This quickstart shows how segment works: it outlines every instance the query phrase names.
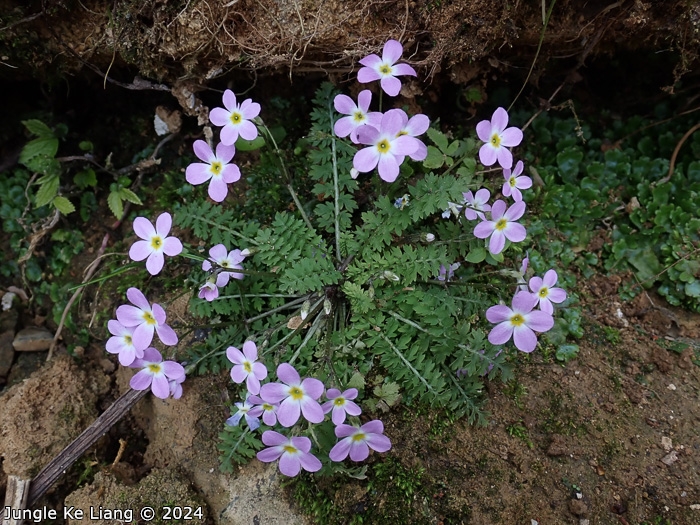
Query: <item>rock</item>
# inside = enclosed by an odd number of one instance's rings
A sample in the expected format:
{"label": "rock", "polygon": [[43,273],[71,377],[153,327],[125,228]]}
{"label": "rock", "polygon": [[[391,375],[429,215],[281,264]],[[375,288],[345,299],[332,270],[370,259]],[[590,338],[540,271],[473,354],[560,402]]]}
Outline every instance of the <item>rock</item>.
{"label": "rock", "polygon": [[661,459],[661,462],[668,466],[672,465],[674,463],[679,459],[675,450],[673,450],[668,454]]}
{"label": "rock", "polygon": [[673,447],[671,438],[667,437],[668,436],[664,436],[661,438],[661,442],[662,446],[666,452],[669,452]]}
{"label": "rock", "polygon": [[588,507],[584,501],[577,499],[571,499],[568,504],[569,510],[574,516],[584,517],[588,516],[588,511],[589,513]]}
{"label": "rock", "polygon": [[18,318],[18,314],[15,308],[7,311],[3,311],[0,315],[0,332],[4,332],[12,330],[14,332],[17,322]]}
{"label": "rock", "polygon": [[12,344],[14,337],[14,330],[9,330],[0,334],[0,378],[5,378],[8,374],[14,358],[14,349]]}
{"label": "rock", "polygon": [[13,346],[16,351],[43,351],[49,349],[53,341],[53,334],[45,328],[39,327],[28,327],[21,330],[15,337],[13,342]]}

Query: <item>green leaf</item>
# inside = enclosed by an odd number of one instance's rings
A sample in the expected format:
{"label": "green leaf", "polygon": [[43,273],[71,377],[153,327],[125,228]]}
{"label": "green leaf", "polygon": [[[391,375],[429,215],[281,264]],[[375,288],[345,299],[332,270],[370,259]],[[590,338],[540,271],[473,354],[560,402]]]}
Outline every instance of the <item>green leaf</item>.
{"label": "green leaf", "polygon": [[260,148],[265,144],[265,140],[262,136],[258,136],[258,137],[251,141],[239,137],[237,141],[235,142],[235,146],[238,151],[251,151],[256,150]]}
{"label": "green leaf", "polygon": [[124,200],[126,200],[134,204],[141,205],[143,204],[139,197],[131,190],[127,188],[120,188],[119,193],[120,197]]}
{"label": "green leaf", "polygon": [[444,157],[442,153],[438,149],[433,146],[428,146],[427,149],[428,151],[426,159],[423,162],[424,166],[429,169],[435,169],[439,168],[443,165],[444,161]]}
{"label": "green leaf", "polygon": [[29,132],[38,137],[43,138],[55,138],[54,133],[51,128],[41,121],[36,119],[26,120],[21,123],[26,127]]}
{"label": "green leaf", "polygon": [[92,141],[81,141],[78,146],[82,151],[88,152],[92,151],[94,148]]}
{"label": "green leaf", "polygon": [[693,282],[685,284],[685,294],[691,297],[700,297],[700,280],[696,280]]}
{"label": "green leaf", "polygon": [[37,192],[35,199],[36,207],[44,206],[53,200],[57,193],[59,185],[59,179],[58,174],[50,177],[42,184]]}
{"label": "green leaf", "polygon": [[576,357],[579,351],[579,346],[575,344],[564,344],[559,346],[556,352],[556,359],[563,362],[566,362]]}
{"label": "green leaf", "polygon": [[583,152],[578,149],[569,147],[563,150],[557,154],[557,164],[564,182],[575,183],[579,170],[579,165],[583,158]]}
{"label": "green leaf", "polygon": [[118,191],[112,191],[108,197],[108,205],[110,209],[117,219],[120,219],[123,214],[123,204],[122,199]]}
{"label": "green leaf", "polygon": [[29,167],[27,163],[32,159],[39,156],[54,157],[58,149],[58,139],[51,137],[44,138],[38,138],[28,142],[21,151],[19,159],[19,163]]}
{"label": "green leaf", "polygon": [[482,247],[470,251],[465,259],[469,262],[476,264],[481,262],[485,260],[487,255],[486,249]]}
{"label": "green leaf", "polygon": [[389,407],[397,403],[401,396],[400,393],[400,389],[399,385],[393,382],[389,382],[389,383],[376,387],[373,390],[374,395],[385,402]]}
{"label": "green leaf", "polygon": [[88,186],[95,187],[97,183],[97,179],[94,170],[90,168],[87,168],[77,173],[74,177],[74,182],[80,189],[84,189],[88,187]]}
{"label": "green leaf", "polygon": [[435,143],[442,152],[445,152],[448,146],[448,140],[446,136],[441,132],[433,128],[428,128],[427,133],[428,137]]}
{"label": "green leaf", "polygon": [[355,388],[359,390],[363,389],[365,384],[364,376],[360,372],[355,372],[346,385],[345,384],[346,388]]}
{"label": "green leaf", "polygon": [[53,204],[56,208],[60,212],[65,215],[69,214],[75,211],[74,205],[66,198],[62,196],[58,196],[53,199]]}

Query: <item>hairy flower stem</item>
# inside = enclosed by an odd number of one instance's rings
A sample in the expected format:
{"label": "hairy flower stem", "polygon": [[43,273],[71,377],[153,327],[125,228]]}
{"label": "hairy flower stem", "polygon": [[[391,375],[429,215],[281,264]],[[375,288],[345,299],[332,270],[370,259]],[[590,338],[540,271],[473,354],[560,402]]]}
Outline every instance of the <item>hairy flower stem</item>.
{"label": "hairy flower stem", "polygon": [[[265,350],[264,354],[267,354],[284,343],[298,334],[305,328],[306,324],[302,322],[295,330],[288,334],[279,341],[269,348]],[[315,303],[309,313],[309,317],[314,317],[322,309],[324,300],[321,299]]]}
{"label": "hairy flower stem", "polygon": [[[331,135],[334,187],[334,225],[335,233],[336,255],[338,261],[341,261],[340,241],[339,211],[339,193],[338,174],[337,157],[335,135]],[[330,99],[329,100],[329,111],[331,126],[332,129],[334,124],[333,119],[333,112]]]}
{"label": "hairy flower stem", "polygon": [[256,316],[245,320],[244,323],[249,324],[257,320],[267,317],[276,313],[290,308],[302,303],[306,300],[308,296],[304,296],[295,300],[278,307],[274,308]]}
{"label": "hairy flower stem", "polygon": [[[66,291],[73,291],[89,285],[99,283],[107,280],[115,276],[128,271],[135,268],[142,266],[142,263],[132,262],[116,270],[105,276],[93,279],[70,288]],[[113,254],[116,255],[124,255],[122,254]]]}
{"label": "hairy flower stem", "polygon": [[265,132],[269,138],[279,162],[287,183],[286,187],[290,193],[305,223],[311,231],[315,231],[315,230],[308,217],[292,185],[292,180],[285,163],[281,152],[271,132],[261,119],[258,119],[258,124]]}

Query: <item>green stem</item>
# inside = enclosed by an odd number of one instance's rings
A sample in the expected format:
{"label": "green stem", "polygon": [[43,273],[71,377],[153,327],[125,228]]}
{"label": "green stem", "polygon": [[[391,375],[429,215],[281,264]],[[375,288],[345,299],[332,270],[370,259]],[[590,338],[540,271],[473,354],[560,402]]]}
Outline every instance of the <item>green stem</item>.
{"label": "green stem", "polygon": [[105,276],[100,277],[75,286],[68,289],[68,292],[76,290],[89,285],[102,282],[115,276],[135,268],[141,266],[141,263],[133,262],[124,266]]}
{"label": "green stem", "polygon": [[308,217],[290,182],[287,184],[287,188],[291,195],[304,221],[309,229],[314,233],[315,230]]}
{"label": "green stem", "polygon": [[[292,338],[299,333],[306,327],[306,323],[302,322],[297,328],[290,333],[285,336],[280,340],[269,348],[265,350],[264,354],[268,354],[270,352],[274,349],[280,346],[288,340]],[[322,307],[323,303],[323,299],[321,299],[314,304],[309,314],[309,317],[313,317],[319,312]]]}
{"label": "green stem", "polygon": [[422,327],[416,323],[410,320],[403,317],[397,313],[393,311],[388,311],[389,314],[398,320],[403,322],[425,333],[430,334],[430,332]]}
{"label": "green stem", "polygon": [[[336,254],[338,261],[341,261],[340,238],[339,213],[340,213],[339,204],[339,193],[338,174],[337,157],[335,135],[331,134],[332,148],[333,175],[334,179],[334,197],[335,213],[334,222],[335,232]],[[329,99],[329,111],[331,126],[333,129],[333,112],[331,108],[331,104]]]}
{"label": "green stem", "polygon": [[313,323],[306,336],[293,355],[288,362],[291,366],[296,359],[299,355],[301,351],[306,345],[310,340],[313,335],[318,331],[320,324],[322,316],[321,315],[317,315]]}
{"label": "green stem", "polygon": [[433,395],[437,395],[437,394],[431,385],[427,381],[412,365],[399,350],[391,342],[384,334],[380,333],[380,337],[383,339],[402,361],[406,366],[410,370],[411,370]]}
{"label": "green stem", "polygon": [[306,297],[302,297],[295,300],[280,306],[258,315],[245,320],[244,323],[248,324],[260,319],[267,317],[276,313],[290,308],[302,303],[306,300]]}
{"label": "green stem", "polygon": [[520,90],[513,100],[508,108],[509,112],[525,88],[533,71],[542,46],[547,26],[551,16],[556,0],[552,0],[546,15],[537,48],[536,53],[527,76]]}

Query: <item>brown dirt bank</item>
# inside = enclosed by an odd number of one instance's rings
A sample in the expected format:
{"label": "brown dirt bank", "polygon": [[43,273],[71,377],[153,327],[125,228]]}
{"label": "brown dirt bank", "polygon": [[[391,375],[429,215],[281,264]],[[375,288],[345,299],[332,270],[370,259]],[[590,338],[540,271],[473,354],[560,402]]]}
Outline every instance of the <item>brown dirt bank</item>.
{"label": "brown dirt bank", "polygon": [[[434,0],[166,0],[51,0],[35,1],[0,0],[0,74],[11,79],[32,77],[48,78],[90,67],[102,73],[124,67],[145,77],[169,84],[185,80],[202,83],[235,70],[248,70],[260,75],[317,72],[343,74],[351,73],[358,59],[370,52],[377,52],[387,38],[399,38],[405,46],[404,58],[417,67],[422,78],[447,70],[454,82],[465,83],[489,71],[528,70],[536,53],[548,1]],[[645,1],[641,0],[556,0],[533,79],[546,70],[577,69],[591,56],[634,50],[672,51],[679,59],[666,83],[671,84],[696,64],[700,32],[700,3],[696,0]]]}

